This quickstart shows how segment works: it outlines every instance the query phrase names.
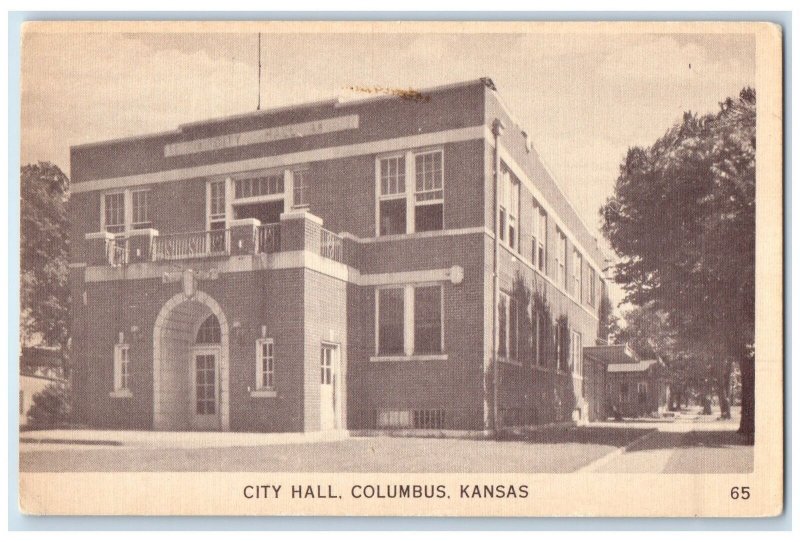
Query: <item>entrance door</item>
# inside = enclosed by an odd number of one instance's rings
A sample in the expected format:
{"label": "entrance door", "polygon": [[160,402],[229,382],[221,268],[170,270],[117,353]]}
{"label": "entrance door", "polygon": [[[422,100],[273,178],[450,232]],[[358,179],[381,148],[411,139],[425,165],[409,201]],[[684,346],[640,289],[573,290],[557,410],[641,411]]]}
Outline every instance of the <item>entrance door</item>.
{"label": "entrance door", "polygon": [[338,386],[338,346],[325,344],[321,347],[321,381],[320,388],[321,410],[321,421],[320,430],[330,430],[337,429],[339,425],[337,416]]}
{"label": "entrance door", "polygon": [[192,411],[190,416],[192,429],[199,430],[218,430],[220,426],[219,421],[218,388],[218,352],[214,349],[196,349],[193,354]]}

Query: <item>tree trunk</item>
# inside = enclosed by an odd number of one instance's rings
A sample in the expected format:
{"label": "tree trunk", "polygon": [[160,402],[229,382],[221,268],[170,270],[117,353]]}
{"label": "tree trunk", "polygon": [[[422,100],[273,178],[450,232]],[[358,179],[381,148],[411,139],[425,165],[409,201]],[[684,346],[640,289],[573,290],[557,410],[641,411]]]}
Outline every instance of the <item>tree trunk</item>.
{"label": "tree trunk", "polygon": [[748,441],[752,443],[754,439],[754,405],[755,401],[754,392],[754,382],[755,378],[754,371],[754,360],[753,356],[746,355],[740,360],[741,384],[742,388],[741,393],[741,415],[740,426],[738,432],[748,437]]}
{"label": "tree trunk", "polygon": [[720,419],[731,419],[730,403],[729,398],[731,367],[731,362],[727,359],[723,365],[720,372],[716,380],[717,384],[717,390],[721,412]]}

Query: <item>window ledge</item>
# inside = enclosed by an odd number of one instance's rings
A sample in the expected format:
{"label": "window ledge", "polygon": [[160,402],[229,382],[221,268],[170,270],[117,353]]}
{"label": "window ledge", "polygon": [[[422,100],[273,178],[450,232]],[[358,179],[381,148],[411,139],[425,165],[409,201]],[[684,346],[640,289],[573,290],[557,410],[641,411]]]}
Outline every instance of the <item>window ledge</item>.
{"label": "window ledge", "polygon": [[109,393],[109,397],[116,398],[132,398],[132,394],[130,390],[124,389],[120,389],[122,390],[116,390]]}
{"label": "window ledge", "polygon": [[368,359],[372,362],[387,362],[410,361],[444,361],[448,360],[448,354],[418,354],[416,355],[380,355],[372,356]]}
{"label": "window ledge", "polygon": [[250,390],[250,398],[273,398],[277,397],[277,391],[273,389],[262,389],[258,390]]}

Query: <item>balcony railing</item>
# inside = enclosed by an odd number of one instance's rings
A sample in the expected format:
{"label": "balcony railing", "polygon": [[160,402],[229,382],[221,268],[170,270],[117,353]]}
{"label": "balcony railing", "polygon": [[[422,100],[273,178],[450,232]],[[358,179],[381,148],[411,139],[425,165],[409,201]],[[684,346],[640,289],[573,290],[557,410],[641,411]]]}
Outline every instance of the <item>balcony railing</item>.
{"label": "balcony railing", "polygon": [[320,253],[323,257],[331,259],[338,262],[342,262],[343,247],[342,238],[330,231],[323,228],[321,231],[321,238]]}
{"label": "balcony railing", "polygon": [[128,246],[127,239],[120,237],[107,241],[106,248],[109,264],[115,267],[127,264],[128,256]]}
{"label": "balcony railing", "polygon": [[152,240],[151,251],[152,261],[158,261],[188,259],[228,254],[230,245],[230,230],[213,230],[173,234],[155,237]]}
{"label": "balcony railing", "polygon": [[[296,239],[292,237],[283,240],[290,245],[282,248],[282,229],[286,224],[272,223],[253,226],[252,235],[244,230],[247,226],[238,225],[232,229],[224,229],[160,235],[154,230],[144,233],[136,232],[136,236],[128,237],[119,236],[115,238],[106,235],[104,249],[100,259],[115,267],[140,262],[152,262],[182,260],[220,256],[252,254],[270,254],[286,250],[318,250],[321,256],[338,262],[343,262],[343,241],[341,237],[323,228],[318,229],[316,233],[306,225],[305,238]],[[310,248],[315,244],[308,234],[319,235],[319,247]]]}
{"label": "balcony railing", "polygon": [[272,253],[280,251],[280,223],[272,223],[259,226],[256,230],[256,241],[255,245],[257,253]]}

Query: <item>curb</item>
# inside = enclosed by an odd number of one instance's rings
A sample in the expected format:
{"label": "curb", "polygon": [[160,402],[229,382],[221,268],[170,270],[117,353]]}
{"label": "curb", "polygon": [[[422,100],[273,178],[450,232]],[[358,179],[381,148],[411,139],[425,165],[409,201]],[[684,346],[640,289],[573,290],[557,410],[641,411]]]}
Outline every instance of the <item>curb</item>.
{"label": "curb", "polygon": [[582,473],[593,472],[599,467],[608,463],[613,459],[627,452],[633,447],[642,443],[660,432],[654,428],[653,430],[637,438],[623,446],[618,448],[599,458],[573,472],[576,473]]}
{"label": "curb", "polygon": [[37,444],[58,444],[81,445],[113,446],[122,446],[124,442],[109,440],[90,440],[70,439],[48,438],[44,438],[20,437],[20,443]]}

